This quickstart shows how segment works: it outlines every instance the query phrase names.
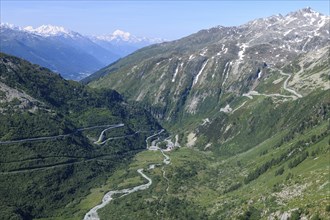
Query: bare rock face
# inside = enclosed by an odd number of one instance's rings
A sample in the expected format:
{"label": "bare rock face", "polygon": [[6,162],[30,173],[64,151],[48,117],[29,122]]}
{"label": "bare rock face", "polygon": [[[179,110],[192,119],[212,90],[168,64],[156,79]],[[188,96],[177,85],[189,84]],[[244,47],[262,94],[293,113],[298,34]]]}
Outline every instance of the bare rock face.
{"label": "bare rock face", "polygon": [[[237,27],[216,27],[202,31],[176,41],[163,43],[145,48],[101,70],[85,80],[95,87],[109,87],[117,90],[127,96],[129,99],[144,103],[158,119],[172,121],[181,118],[207,115],[212,111],[218,111],[225,106],[224,102],[228,102],[228,96],[239,96],[253,90],[273,73],[286,67],[287,74],[294,74],[293,78],[289,80],[289,85],[303,90],[304,95],[314,89],[327,87],[325,78],[320,76],[325,73],[326,65],[324,57],[329,50],[329,17],[314,11],[310,7],[289,14],[285,16],[279,15],[258,19]],[[303,77],[304,71],[310,67],[308,79]],[[309,79],[314,82],[313,87],[305,85]],[[298,67],[296,69],[288,68],[289,65]],[[315,66],[325,66],[317,70]],[[308,62],[309,58],[313,60],[313,64]]]}

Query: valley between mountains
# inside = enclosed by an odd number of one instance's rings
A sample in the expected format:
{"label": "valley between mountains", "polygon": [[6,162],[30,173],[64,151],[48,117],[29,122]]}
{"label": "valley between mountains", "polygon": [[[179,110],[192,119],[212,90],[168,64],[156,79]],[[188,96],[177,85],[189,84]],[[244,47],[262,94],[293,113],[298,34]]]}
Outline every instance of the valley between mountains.
{"label": "valley between mountains", "polygon": [[329,38],[330,18],[306,7],[296,12],[257,19],[237,27],[216,27],[201,31],[181,39],[147,46],[100,70],[79,82],[69,81],[45,68],[6,54],[0,54],[0,147],[1,151],[0,162],[0,219],[86,219],[197,219],[327,219],[330,213],[330,141],[329,57],[330,51]]}

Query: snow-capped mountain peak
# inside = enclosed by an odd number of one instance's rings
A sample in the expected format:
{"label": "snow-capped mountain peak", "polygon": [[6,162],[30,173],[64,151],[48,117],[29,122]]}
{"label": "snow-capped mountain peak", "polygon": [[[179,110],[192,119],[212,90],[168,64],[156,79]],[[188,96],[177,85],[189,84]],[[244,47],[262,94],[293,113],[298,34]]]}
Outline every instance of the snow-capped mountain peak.
{"label": "snow-capped mountain peak", "polygon": [[60,26],[46,25],[42,25],[34,29],[32,26],[28,26],[23,29],[28,32],[29,32],[42,36],[46,37],[55,36],[68,36],[73,37],[78,34],[72,31]]}
{"label": "snow-capped mountain peak", "polygon": [[295,12],[292,12],[287,15],[287,17],[293,17],[301,19],[308,18],[306,19],[310,18],[315,17],[313,18],[318,18],[323,16],[322,14],[318,12],[313,10],[312,8],[308,7],[306,8],[304,8],[299,10]]}
{"label": "snow-capped mountain peak", "polygon": [[316,26],[323,30],[325,25],[329,22],[329,16],[327,16],[315,11],[309,7],[308,8],[304,8],[294,12],[289,13],[283,17],[281,14],[277,15],[269,16],[271,17],[262,18],[251,21],[246,24],[242,25],[242,27],[259,28],[260,30],[273,28],[275,30],[279,31],[282,29],[287,29],[288,33],[291,29],[292,34],[296,32],[292,30],[300,30],[307,32],[312,29]]}
{"label": "snow-capped mountain peak", "polygon": [[26,26],[24,29],[25,31],[32,32],[34,31],[34,28],[31,26]]}
{"label": "snow-capped mountain peak", "polygon": [[43,25],[35,29],[36,32],[41,34],[50,35],[67,34],[71,33],[66,29],[64,27],[48,25]]}
{"label": "snow-capped mountain peak", "polygon": [[114,42],[121,43],[141,43],[147,45],[151,43],[159,43],[164,41],[164,40],[159,38],[155,38],[139,37],[131,34],[131,33],[121,30],[116,30],[111,34],[96,36],[93,38],[104,41],[111,42],[116,43]]}
{"label": "snow-capped mountain peak", "polygon": [[121,30],[117,30],[113,32],[112,35],[113,39],[118,38],[120,38],[126,41],[129,41],[131,36],[132,35],[128,32],[127,32]]}
{"label": "snow-capped mountain peak", "polygon": [[306,7],[308,8],[304,8],[300,10],[298,10],[298,13],[307,14],[317,14],[317,15],[321,14],[315,11],[310,7]]}
{"label": "snow-capped mountain peak", "polygon": [[138,37],[137,37],[133,35],[128,32],[127,32],[120,30],[116,30],[111,34],[110,34],[98,36],[96,38],[100,40],[107,41],[119,41],[130,42],[134,42],[138,41]]}
{"label": "snow-capped mountain peak", "polygon": [[1,23],[0,26],[2,28],[4,28],[16,30],[21,30],[21,27],[17,26],[13,24],[7,23]]}

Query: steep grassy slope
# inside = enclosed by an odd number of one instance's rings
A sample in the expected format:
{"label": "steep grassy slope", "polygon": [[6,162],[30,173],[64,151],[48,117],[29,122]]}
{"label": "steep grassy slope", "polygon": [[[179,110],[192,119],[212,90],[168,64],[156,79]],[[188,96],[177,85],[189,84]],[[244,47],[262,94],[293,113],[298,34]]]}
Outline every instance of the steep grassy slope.
{"label": "steep grassy slope", "polygon": [[[228,113],[224,113],[214,119],[210,123],[197,127],[195,131],[197,139],[195,145],[201,147],[209,145],[209,150],[213,150],[217,152],[221,155],[234,155],[238,153],[246,151],[273,136],[283,132],[288,133],[288,140],[297,134],[302,134],[306,128],[311,128],[322,121],[327,121],[330,107],[328,91],[318,91],[298,100],[285,102],[280,104],[276,103],[272,98],[259,96],[255,97],[251,100],[245,101],[249,98],[244,99],[244,106],[233,112]],[[242,101],[236,106],[241,106]]]}
{"label": "steep grassy slope", "polygon": [[[226,145],[220,146],[218,151],[214,153],[209,149],[215,145],[205,148],[206,144],[196,142],[196,148],[188,148],[184,147],[167,153],[171,158],[171,165],[164,167],[159,167],[153,170],[147,170],[148,164],[159,163],[162,159],[162,155],[158,152],[142,152],[135,156],[135,160],[129,166],[117,171],[113,177],[108,180],[110,184],[105,187],[109,190],[125,188],[143,182],[136,172],[137,168],[144,167],[148,176],[152,177],[154,184],[147,190],[135,193],[125,197],[117,198],[99,212],[101,218],[106,219],[152,219],[156,218],[165,219],[285,219],[298,219],[302,218],[311,219],[326,219],[330,212],[329,199],[329,159],[330,155],[329,138],[329,116],[330,104],[324,92],[317,92],[297,102],[301,105],[289,104],[282,110],[283,115],[275,115],[268,122],[285,119],[288,123],[275,133],[266,137],[263,141],[253,144],[259,138],[253,132],[246,136],[244,141],[234,138],[242,148],[251,145],[255,146],[246,151],[234,155],[222,154],[228,152]],[[251,115],[259,113],[260,107],[266,104],[262,101],[253,109],[242,109],[241,115]],[[311,106],[309,110],[303,110],[300,106]],[[246,119],[243,118],[238,119],[244,124]],[[208,133],[204,131],[199,131],[207,137]],[[296,111],[292,116],[290,108]],[[219,125],[212,130],[218,130],[221,125]],[[261,126],[259,131],[267,128]],[[288,120],[289,114],[293,117]],[[265,120],[261,114],[261,120]],[[166,170],[165,178],[163,170]],[[245,132],[243,128],[240,132]]]}
{"label": "steep grassy slope", "polygon": [[[58,216],[62,219],[74,216],[72,209],[76,206],[83,197],[88,194],[90,188],[101,185],[107,177],[111,175],[117,166],[126,162],[136,153],[145,148],[145,137],[160,129],[158,123],[144,110],[133,105],[126,103],[117,92],[110,90],[93,90],[71,81],[67,81],[46,69],[11,56],[0,54],[0,61],[0,148],[1,152],[0,161],[0,193],[1,219],[27,219]],[[94,144],[101,132],[110,125],[120,124],[124,123],[122,127],[109,130],[102,139],[127,135],[127,137],[109,141],[102,145]],[[82,218],[84,213],[79,213],[77,217]],[[37,137],[46,138],[38,141]],[[80,128],[89,128],[85,130]]]}

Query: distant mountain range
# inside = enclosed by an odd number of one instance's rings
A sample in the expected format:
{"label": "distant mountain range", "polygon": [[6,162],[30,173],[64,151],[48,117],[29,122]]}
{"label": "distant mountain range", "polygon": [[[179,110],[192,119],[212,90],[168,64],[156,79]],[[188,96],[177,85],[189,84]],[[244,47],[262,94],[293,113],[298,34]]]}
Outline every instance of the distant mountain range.
{"label": "distant mountain range", "polygon": [[0,51],[14,55],[25,59],[29,61],[46,67],[61,74],[64,78],[78,80],[85,77],[99,69],[117,60],[122,57],[127,55],[142,47],[152,44],[162,42],[162,39],[151,39],[144,37],[138,37],[123,31],[117,30],[112,34],[100,36],[86,36],[59,26],[45,25],[35,28],[31,26],[24,27],[20,27],[10,24],[1,23],[0,35],[1,37],[1,44]]}

